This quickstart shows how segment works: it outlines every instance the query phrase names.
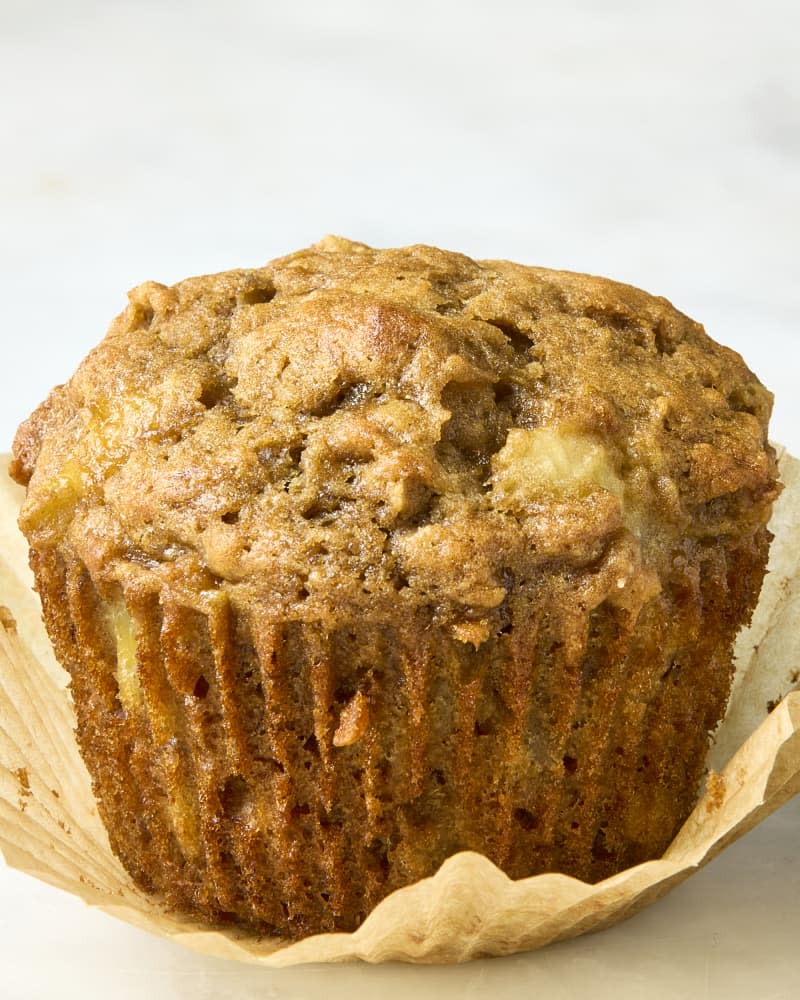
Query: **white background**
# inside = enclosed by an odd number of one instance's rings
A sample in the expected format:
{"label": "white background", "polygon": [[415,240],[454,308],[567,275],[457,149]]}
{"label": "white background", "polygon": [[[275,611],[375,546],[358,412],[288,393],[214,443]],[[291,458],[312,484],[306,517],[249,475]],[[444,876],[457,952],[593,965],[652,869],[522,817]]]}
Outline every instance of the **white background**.
{"label": "white background", "polygon": [[[776,396],[773,436],[800,454],[800,275],[800,7],[795,1],[609,0],[419,2],[225,0],[221,2],[0,0],[0,358],[0,451],[8,450],[16,425],[101,337],[129,287],[151,277],[168,283],[190,274],[261,263],[334,232],[378,245],[428,242],[472,254],[605,274],[667,296],[719,340],[739,350]],[[790,998],[800,993],[800,805],[797,800],[665,900],[617,929],[539,953],[452,969],[346,967],[265,972],[199,958],[85,909],[61,894],[0,867],[0,997],[210,997],[465,996]]]}

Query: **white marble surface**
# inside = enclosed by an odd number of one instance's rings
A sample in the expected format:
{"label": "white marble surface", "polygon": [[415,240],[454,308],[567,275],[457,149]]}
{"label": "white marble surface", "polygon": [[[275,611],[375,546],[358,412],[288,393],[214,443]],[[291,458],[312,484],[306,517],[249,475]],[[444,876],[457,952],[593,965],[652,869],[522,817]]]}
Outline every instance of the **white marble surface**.
{"label": "white marble surface", "polygon": [[[637,2],[633,0],[329,2],[207,2],[4,0],[0,5],[0,286],[1,292],[0,451],[6,451],[17,424],[98,340],[129,287],[148,277],[170,282],[191,273],[260,263],[333,231],[380,245],[425,241],[471,253],[607,274],[667,296],[744,356],[777,397],[772,435],[800,454],[800,280],[800,9],[794,0]],[[12,1000],[39,997],[240,997],[433,996],[664,997],[793,998],[800,990],[800,863],[797,856],[800,803],[794,802],[662,902],[617,929],[533,955],[451,969],[364,967],[263,972],[198,958],[95,913],[52,890],[0,867],[0,996]]]}

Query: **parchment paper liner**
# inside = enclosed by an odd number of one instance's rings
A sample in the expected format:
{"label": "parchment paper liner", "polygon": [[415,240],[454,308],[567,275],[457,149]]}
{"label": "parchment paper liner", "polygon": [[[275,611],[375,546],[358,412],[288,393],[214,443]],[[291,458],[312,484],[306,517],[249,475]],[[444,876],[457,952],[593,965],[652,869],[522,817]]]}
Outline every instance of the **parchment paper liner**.
{"label": "parchment paper liner", "polygon": [[[485,857],[467,852],[450,857],[435,876],[401,890],[384,900],[355,933],[317,935],[292,944],[276,939],[256,939],[171,918],[137,890],[111,852],[91,794],[90,782],[73,737],[74,719],[63,671],[56,663],[39,619],[38,603],[30,588],[25,545],[14,524],[21,493],[3,474],[0,480],[0,602],[14,611],[0,610],[0,850],[9,865],[78,896],[89,905],[206,954],[273,966],[358,959],[369,961],[451,962],[528,950],[614,924],[658,898],[800,791],[800,692],[793,692],[800,669],[800,463],[780,450],[784,490],[770,526],[775,534],[769,573],[751,628],[739,638],[737,675],[728,711],[708,759],[713,771],[705,794],[662,859],[641,864],[594,886],[554,873],[512,882]],[[767,705],[781,701],[765,719]]]}

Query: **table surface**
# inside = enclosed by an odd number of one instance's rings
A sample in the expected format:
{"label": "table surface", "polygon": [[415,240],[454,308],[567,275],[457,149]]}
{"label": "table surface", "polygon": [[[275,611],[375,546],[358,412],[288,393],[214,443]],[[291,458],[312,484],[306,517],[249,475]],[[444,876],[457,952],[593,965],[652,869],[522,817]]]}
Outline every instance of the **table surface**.
{"label": "table surface", "polygon": [[[798,279],[800,216],[800,9],[794,1],[643,4],[628,0],[382,2],[306,0],[301,4],[73,0],[71,4],[6,0],[0,7],[0,81],[8,98],[0,107],[4,153],[0,161],[0,278],[4,363],[0,369],[0,451],[7,450],[17,424],[82,358],[124,303],[124,290],[148,278],[169,282],[190,274],[261,263],[333,232],[380,245],[428,242],[481,257],[502,257],[616,277],[666,296],[741,354],[776,395],[772,435],[800,454],[800,283]],[[345,966],[265,971],[199,957],[113,920],[0,865],[0,995],[10,1000],[44,997],[293,997],[384,995],[523,997],[540,987],[546,996],[789,998],[799,993],[800,865],[797,854],[800,801],[795,800],[662,901],[617,928],[533,954],[451,968]]]}

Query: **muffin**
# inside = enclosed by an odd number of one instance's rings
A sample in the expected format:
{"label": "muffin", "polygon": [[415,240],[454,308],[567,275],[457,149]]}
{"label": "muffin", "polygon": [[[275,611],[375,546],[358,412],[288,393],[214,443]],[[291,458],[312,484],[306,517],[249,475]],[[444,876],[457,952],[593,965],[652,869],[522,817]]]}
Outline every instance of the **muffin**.
{"label": "muffin", "polygon": [[18,430],[10,473],[28,489],[21,516],[49,636],[71,679],[80,744],[112,847],[140,888],[159,895],[170,910],[281,937],[355,928],[390,891],[431,874],[455,851],[478,850],[514,878],[555,870],[592,882],[662,853],[694,804],[711,733],[724,712],[732,674],[732,642],[755,605],[766,566],[770,506],[779,489],[767,429],[772,398],[743,362],[665,300],[605,279],[462,256],[423,246],[388,251],[329,237],[265,267],[136,288],[103,341]]}

